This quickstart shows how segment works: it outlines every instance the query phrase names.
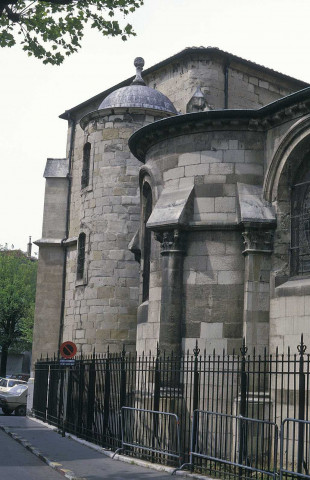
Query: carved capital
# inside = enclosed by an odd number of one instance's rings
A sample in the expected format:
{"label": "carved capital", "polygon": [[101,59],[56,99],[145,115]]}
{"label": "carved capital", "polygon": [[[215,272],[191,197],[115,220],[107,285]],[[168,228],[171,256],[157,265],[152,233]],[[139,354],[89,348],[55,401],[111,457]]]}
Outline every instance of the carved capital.
{"label": "carved capital", "polygon": [[185,250],[184,233],[176,229],[168,231],[160,232],[155,232],[155,239],[161,243],[161,254],[174,253],[180,253],[185,254]]}
{"label": "carved capital", "polygon": [[249,228],[242,233],[244,240],[244,249],[243,254],[251,253],[261,253],[270,254],[273,252],[273,248],[274,230],[252,229]]}

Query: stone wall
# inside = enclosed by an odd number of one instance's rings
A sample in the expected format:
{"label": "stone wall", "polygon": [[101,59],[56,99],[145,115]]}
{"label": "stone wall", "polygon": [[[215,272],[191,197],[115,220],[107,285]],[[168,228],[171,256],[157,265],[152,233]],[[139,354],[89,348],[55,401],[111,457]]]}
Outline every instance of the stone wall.
{"label": "stone wall", "polygon": [[[199,339],[199,348],[212,352],[214,347],[218,352],[224,348],[230,353],[239,346],[243,333],[244,289],[244,274],[243,239],[238,224],[236,206],[236,182],[262,185],[264,173],[264,134],[260,132],[231,130],[229,128],[216,130],[213,128],[200,133],[178,136],[158,143],[147,152],[146,167],[153,171],[157,181],[161,181],[163,192],[176,191],[190,186],[194,186],[193,210],[189,221],[185,244],[186,255],[184,259],[183,288],[182,345],[185,350],[194,348],[196,339]],[[151,310],[153,343],[158,335],[158,324],[160,316],[160,287],[159,268],[151,274],[152,285],[157,285],[156,290],[150,292],[149,306]],[[150,325],[144,324],[138,337],[138,343],[145,345],[150,333]],[[159,250],[156,251],[160,262]]]}
{"label": "stone wall", "polygon": [[[77,242],[69,248],[67,266],[65,320],[63,338],[73,340],[82,352],[89,353],[95,348],[98,353],[106,351],[108,345],[111,351],[119,351],[125,342],[127,350],[135,348],[138,299],[139,295],[139,265],[127,247],[140,226],[139,172],[140,162],[132,156],[127,146],[128,139],[134,131],[158,118],[141,111],[137,114],[126,114],[122,112],[114,114],[103,114],[96,120],[88,122],[84,132],[78,127],[75,143],[72,173],[72,185],[69,238],[77,238],[80,232],[84,232],[86,236],[85,274],[82,281],[76,280],[77,254]],[[91,172],[89,186],[81,190],[83,146],[86,141],[91,143]]]}
{"label": "stone wall", "polygon": [[37,282],[35,316],[33,339],[32,362],[34,363],[42,354],[45,356],[51,356],[58,353],[62,311],[64,251],[61,240],[65,238],[66,224],[66,208],[68,189],[68,181],[66,177],[67,171],[67,162],[64,160],[48,160],[45,174],[46,178],[46,182],[42,238],[36,242],[40,249],[37,278]]}

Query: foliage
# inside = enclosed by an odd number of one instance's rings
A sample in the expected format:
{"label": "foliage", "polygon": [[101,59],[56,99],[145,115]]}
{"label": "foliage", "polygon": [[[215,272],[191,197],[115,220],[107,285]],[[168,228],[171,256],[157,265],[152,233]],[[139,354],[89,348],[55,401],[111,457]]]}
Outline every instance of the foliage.
{"label": "foliage", "polygon": [[65,57],[75,52],[81,47],[80,43],[84,35],[84,27],[89,23],[92,28],[96,29],[104,36],[119,36],[126,41],[130,35],[135,35],[130,24],[122,27],[115,18],[115,13],[118,12],[125,16],[134,11],[143,4],[143,0],[51,0],[47,1],[35,0],[0,0],[0,47],[11,47],[17,43],[21,43],[23,49],[30,55],[42,59],[44,64],[61,64]]}
{"label": "foliage", "polygon": [[6,359],[9,349],[15,349],[15,351],[19,351],[31,348],[35,297],[37,265],[37,261],[29,258],[19,250],[14,250],[0,249],[0,332],[1,362],[0,375],[4,376],[6,365],[4,367],[3,362],[6,364]]}

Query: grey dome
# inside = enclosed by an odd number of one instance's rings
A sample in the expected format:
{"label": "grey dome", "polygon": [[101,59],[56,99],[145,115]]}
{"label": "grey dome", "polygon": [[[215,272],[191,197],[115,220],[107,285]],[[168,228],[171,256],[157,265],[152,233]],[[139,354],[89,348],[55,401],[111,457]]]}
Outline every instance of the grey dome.
{"label": "grey dome", "polygon": [[144,85],[136,85],[132,84],[132,85],[118,89],[107,96],[99,106],[99,110],[109,108],[121,107],[128,108],[145,108],[158,110],[175,114],[177,114],[177,111],[171,101],[164,95],[160,92]]}

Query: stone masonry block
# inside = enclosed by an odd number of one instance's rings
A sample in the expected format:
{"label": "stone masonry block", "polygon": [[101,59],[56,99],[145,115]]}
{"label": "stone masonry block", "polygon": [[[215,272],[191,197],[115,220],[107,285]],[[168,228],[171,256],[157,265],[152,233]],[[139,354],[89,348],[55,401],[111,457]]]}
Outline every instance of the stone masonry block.
{"label": "stone masonry block", "polygon": [[236,164],[235,169],[235,173],[238,175],[263,175],[263,165],[259,165],[252,163],[248,163],[246,164]]}
{"label": "stone masonry block", "polygon": [[202,322],[201,325],[201,333],[200,337],[203,339],[221,339],[223,336],[223,323],[208,323]]}
{"label": "stone masonry block", "polygon": [[305,304],[304,297],[302,296],[294,296],[290,297],[286,297],[286,316],[301,316],[305,315]]}
{"label": "stone masonry block", "polygon": [[228,151],[224,151],[224,156],[223,158],[224,162],[231,163],[243,163],[245,160],[245,151],[243,150],[226,150]]}
{"label": "stone masonry block", "polygon": [[220,163],[216,163],[211,165],[210,166],[210,174],[213,175],[222,175],[233,174],[234,172],[234,164]]}
{"label": "stone masonry block", "polygon": [[200,153],[194,152],[192,153],[185,153],[180,155],[179,158],[178,162],[178,166],[185,166],[199,164],[201,159]]}
{"label": "stone masonry block", "polygon": [[185,176],[188,177],[200,175],[208,175],[209,171],[209,164],[202,164],[198,165],[194,165],[186,167],[185,168]]}
{"label": "stone masonry block", "polygon": [[235,212],[236,208],[235,202],[235,198],[233,197],[218,197],[220,198],[215,198],[215,212],[223,212],[228,213]]}
{"label": "stone masonry block", "polygon": [[218,284],[228,285],[233,284],[235,285],[239,284],[243,284],[244,281],[243,276],[243,272],[237,271],[220,271],[218,274]]}
{"label": "stone masonry block", "polygon": [[184,167],[180,167],[178,168],[174,168],[170,170],[167,170],[163,175],[164,181],[171,180],[184,177]]}
{"label": "stone masonry block", "polygon": [[201,154],[201,163],[217,163],[222,161],[223,157],[223,153],[221,150],[215,151],[212,150],[208,151],[202,151]]}
{"label": "stone masonry block", "polygon": [[194,212],[202,213],[207,212],[214,212],[214,208],[215,202],[214,198],[205,198],[207,197],[201,198],[202,197],[198,198],[195,198],[194,201]]}

